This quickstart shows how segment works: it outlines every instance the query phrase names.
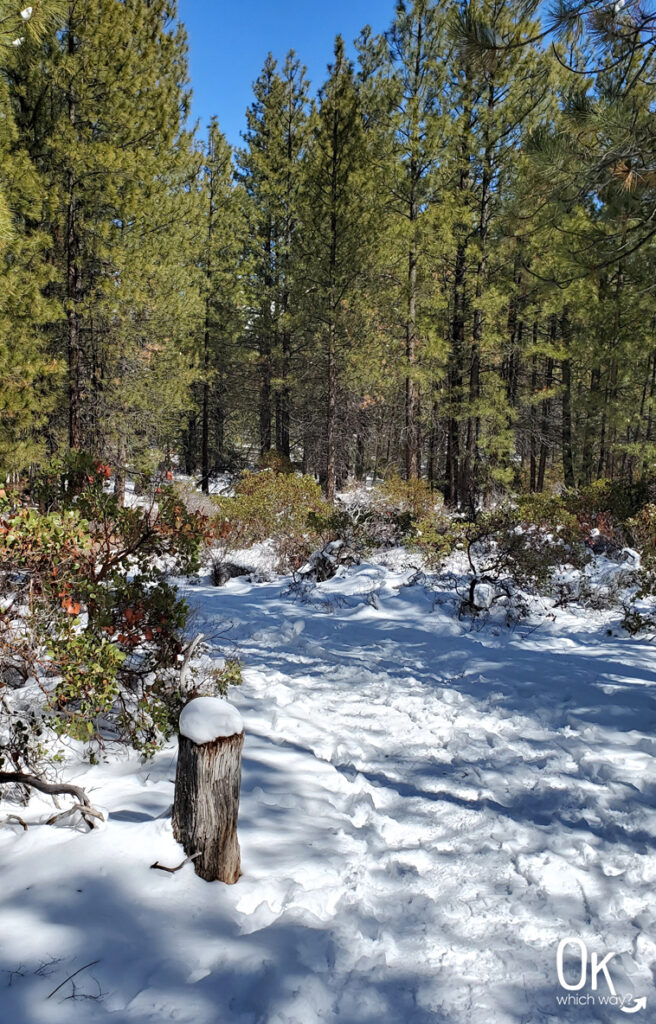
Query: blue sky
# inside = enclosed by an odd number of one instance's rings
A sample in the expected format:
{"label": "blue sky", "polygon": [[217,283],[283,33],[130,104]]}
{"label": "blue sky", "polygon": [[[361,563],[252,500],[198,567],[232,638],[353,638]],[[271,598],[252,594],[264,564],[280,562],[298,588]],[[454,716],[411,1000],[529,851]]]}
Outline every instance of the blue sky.
{"label": "blue sky", "polygon": [[251,100],[251,88],[269,50],[281,61],[291,47],[306,65],[313,89],[319,88],[326,76],[326,66],[331,59],[334,37],[340,31],[350,51],[352,41],[366,23],[376,31],[382,31],[390,25],[395,7],[393,0],[238,0],[179,0],[179,16],[186,26],[189,37],[191,78],[193,91],[193,118],[199,118],[203,132],[211,114],[217,114],[223,131],[233,145],[241,145],[240,132],[245,128],[245,111]]}

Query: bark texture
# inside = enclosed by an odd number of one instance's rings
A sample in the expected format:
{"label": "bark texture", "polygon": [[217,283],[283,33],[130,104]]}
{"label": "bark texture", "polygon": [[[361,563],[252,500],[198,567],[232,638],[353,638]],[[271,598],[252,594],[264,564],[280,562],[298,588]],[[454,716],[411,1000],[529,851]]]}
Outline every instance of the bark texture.
{"label": "bark texture", "polygon": [[220,738],[199,746],[186,737],[180,735],[173,814],[173,833],[189,858],[194,858],[195,873],[207,881],[219,880],[233,885],[240,876],[240,851],[237,834],[237,828],[241,775],[241,756],[244,740],[244,732],[232,736]]}

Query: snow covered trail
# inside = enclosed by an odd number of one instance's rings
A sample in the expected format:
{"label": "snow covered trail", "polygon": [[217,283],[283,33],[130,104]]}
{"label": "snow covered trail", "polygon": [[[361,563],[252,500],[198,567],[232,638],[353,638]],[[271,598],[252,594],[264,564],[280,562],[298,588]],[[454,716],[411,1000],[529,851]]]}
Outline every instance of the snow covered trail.
{"label": "snow covered trail", "polygon": [[[237,579],[217,591],[203,578],[186,588],[196,627],[209,635],[233,626],[229,634],[246,666],[244,686],[229,695],[245,717],[246,735],[240,825],[243,877],[234,888],[203,883],[188,864],[174,876],[148,870],[154,860],[173,865],[183,858],[169,827],[175,752],[171,746],[147,766],[128,760],[87,769],[82,783],[110,813],[106,829],[88,835],[42,826],[1,828],[0,1020],[20,1024],[68,1021],[74,1011],[84,1021],[216,1024],[543,1024],[570,1020],[587,1024],[625,1019],[617,1005],[560,1005],[555,953],[560,938],[577,936],[601,959],[612,950],[611,977],[618,994],[648,997],[636,1020],[656,1021],[656,898],[656,662],[653,645],[608,635],[609,614],[558,612],[556,619],[515,629],[457,621],[451,595],[436,595],[406,570],[365,564],[316,588],[304,603],[286,591],[287,580],[256,584]],[[73,981],[46,998],[73,970],[98,960],[75,978],[77,1001],[70,1001]],[[30,823],[46,816],[48,803],[35,800],[23,814]],[[610,994],[601,975],[598,996]]]}

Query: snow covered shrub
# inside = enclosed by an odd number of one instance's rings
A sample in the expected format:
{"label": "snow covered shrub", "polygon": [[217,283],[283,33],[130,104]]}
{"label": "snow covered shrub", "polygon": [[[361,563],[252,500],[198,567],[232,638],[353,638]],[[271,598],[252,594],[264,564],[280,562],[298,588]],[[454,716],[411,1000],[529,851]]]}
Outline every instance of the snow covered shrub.
{"label": "snow covered shrub", "polygon": [[638,589],[632,594],[622,623],[625,629],[633,635],[643,631],[656,629],[656,609],[638,609],[635,603],[656,597],[656,504],[647,504],[632,518],[627,521],[627,528],[631,540],[641,552],[640,568],[637,573]]}
{"label": "snow covered shrub", "polygon": [[[519,498],[516,504],[507,503],[480,513],[476,520],[462,525],[465,548],[471,573],[467,596],[463,602],[462,610],[475,612],[488,607],[499,598],[512,596],[518,586],[527,589],[541,589],[551,582],[555,568],[566,563],[581,568],[588,557],[581,541],[578,522],[558,498],[544,495],[529,495]],[[487,585],[483,594],[481,584]]]}
{"label": "snow covered shrub", "polygon": [[650,485],[643,481],[631,484],[625,482],[600,479],[576,491],[568,492],[563,496],[563,503],[570,512],[575,515],[581,527],[582,532],[590,547],[598,553],[613,553],[621,548],[630,537],[629,520],[637,515],[642,507],[649,501]]}
{"label": "snow covered shrub", "polygon": [[348,500],[348,494],[343,501],[341,509],[349,520],[348,524],[337,525],[337,535],[351,544],[366,548],[392,547],[403,543],[413,536],[416,523],[436,513],[440,500],[431,491],[426,481],[421,479],[406,481],[397,476],[392,476],[368,493],[365,498],[358,500]]}
{"label": "snow covered shrub", "polygon": [[383,505],[398,515],[408,515],[414,522],[435,510],[437,499],[426,480],[422,479],[405,480],[398,476],[390,476],[376,490],[377,496],[373,504]]}
{"label": "snow covered shrub", "polygon": [[279,559],[279,567],[282,571],[300,567],[322,540],[317,527],[318,522],[327,520],[333,507],[322,498],[320,487],[312,477],[275,472],[268,469],[261,472],[245,472],[235,486],[234,497],[216,497],[213,502],[218,509],[216,520],[216,530],[218,538],[225,548],[239,548],[272,539]]}
{"label": "snow covered shrub", "polygon": [[342,538],[328,542],[324,547],[313,552],[308,560],[300,570],[299,574],[300,578],[320,583],[333,578],[340,569],[349,567],[360,563],[360,552],[348,545]]}
{"label": "snow covered shrub", "polygon": [[192,513],[198,513],[210,520],[215,514],[215,508],[211,496],[202,492],[192,483],[175,483],[175,491],[179,496],[187,510]]}
{"label": "snow covered shrub", "polygon": [[416,521],[410,541],[411,546],[421,552],[429,568],[439,568],[447,557],[463,542],[464,535],[462,522],[448,515],[444,510],[440,509],[431,515],[425,515]]}
{"label": "snow covered shrub", "polygon": [[247,567],[238,565],[229,561],[222,554],[219,558],[215,555],[211,560],[210,576],[213,585],[218,587],[223,586],[231,579],[249,575],[250,571]]}
{"label": "snow covered shrub", "polygon": [[[56,732],[84,741],[111,736],[123,739],[148,755],[171,730],[179,704],[177,663],[182,647],[188,608],[165,578],[165,571],[188,572],[194,570],[208,522],[197,513],[189,513],[172,488],[162,488],[150,508],[121,508],[112,494],[104,492],[105,467],[99,465],[82,480],[47,483],[49,510],[38,510],[22,497],[5,498],[0,509],[0,665],[8,650],[23,666],[24,676],[37,679],[47,712],[46,721]],[[16,724],[2,721],[3,733],[15,732]],[[3,700],[4,715],[11,717]]]}

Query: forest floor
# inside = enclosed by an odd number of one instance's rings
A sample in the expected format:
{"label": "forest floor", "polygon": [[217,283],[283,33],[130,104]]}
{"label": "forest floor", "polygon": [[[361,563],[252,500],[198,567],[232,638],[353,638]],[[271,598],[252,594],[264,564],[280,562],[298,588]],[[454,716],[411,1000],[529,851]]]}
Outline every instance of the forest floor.
{"label": "forest floor", "polygon": [[[0,804],[0,818],[20,812],[30,828],[5,823],[0,830],[0,1018],[13,1024],[81,1022],[220,1024],[535,1024],[624,1020],[618,999],[641,1021],[655,1020],[656,910],[656,658],[653,644],[623,635],[618,610],[556,609],[536,597],[527,618],[509,627],[500,615],[459,619],[455,592],[447,582],[417,573],[399,549],[309,589],[295,590],[281,576],[260,583],[238,578],[217,590],[206,575],[182,583],[199,628],[225,651],[233,642],[245,666],[243,686],[228,695],[244,715],[246,730],[240,824],[243,876],[234,887],[202,882],[189,864],[173,875],[149,869],[153,861],[176,866],[184,856],[170,833],[176,746],[172,743],[147,765],[122,753],[95,767],[68,762],[63,773],[85,786],[95,804],[108,810],[107,826],[92,832],[42,824],[53,809],[48,799],[35,797],[27,808]],[[566,936],[581,939],[600,962],[607,953],[615,1006],[603,971],[565,1003],[556,968],[557,943]],[[613,571],[604,558],[597,558],[598,575]],[[568,963],[568,978],[576,980],[576,964]]]}

